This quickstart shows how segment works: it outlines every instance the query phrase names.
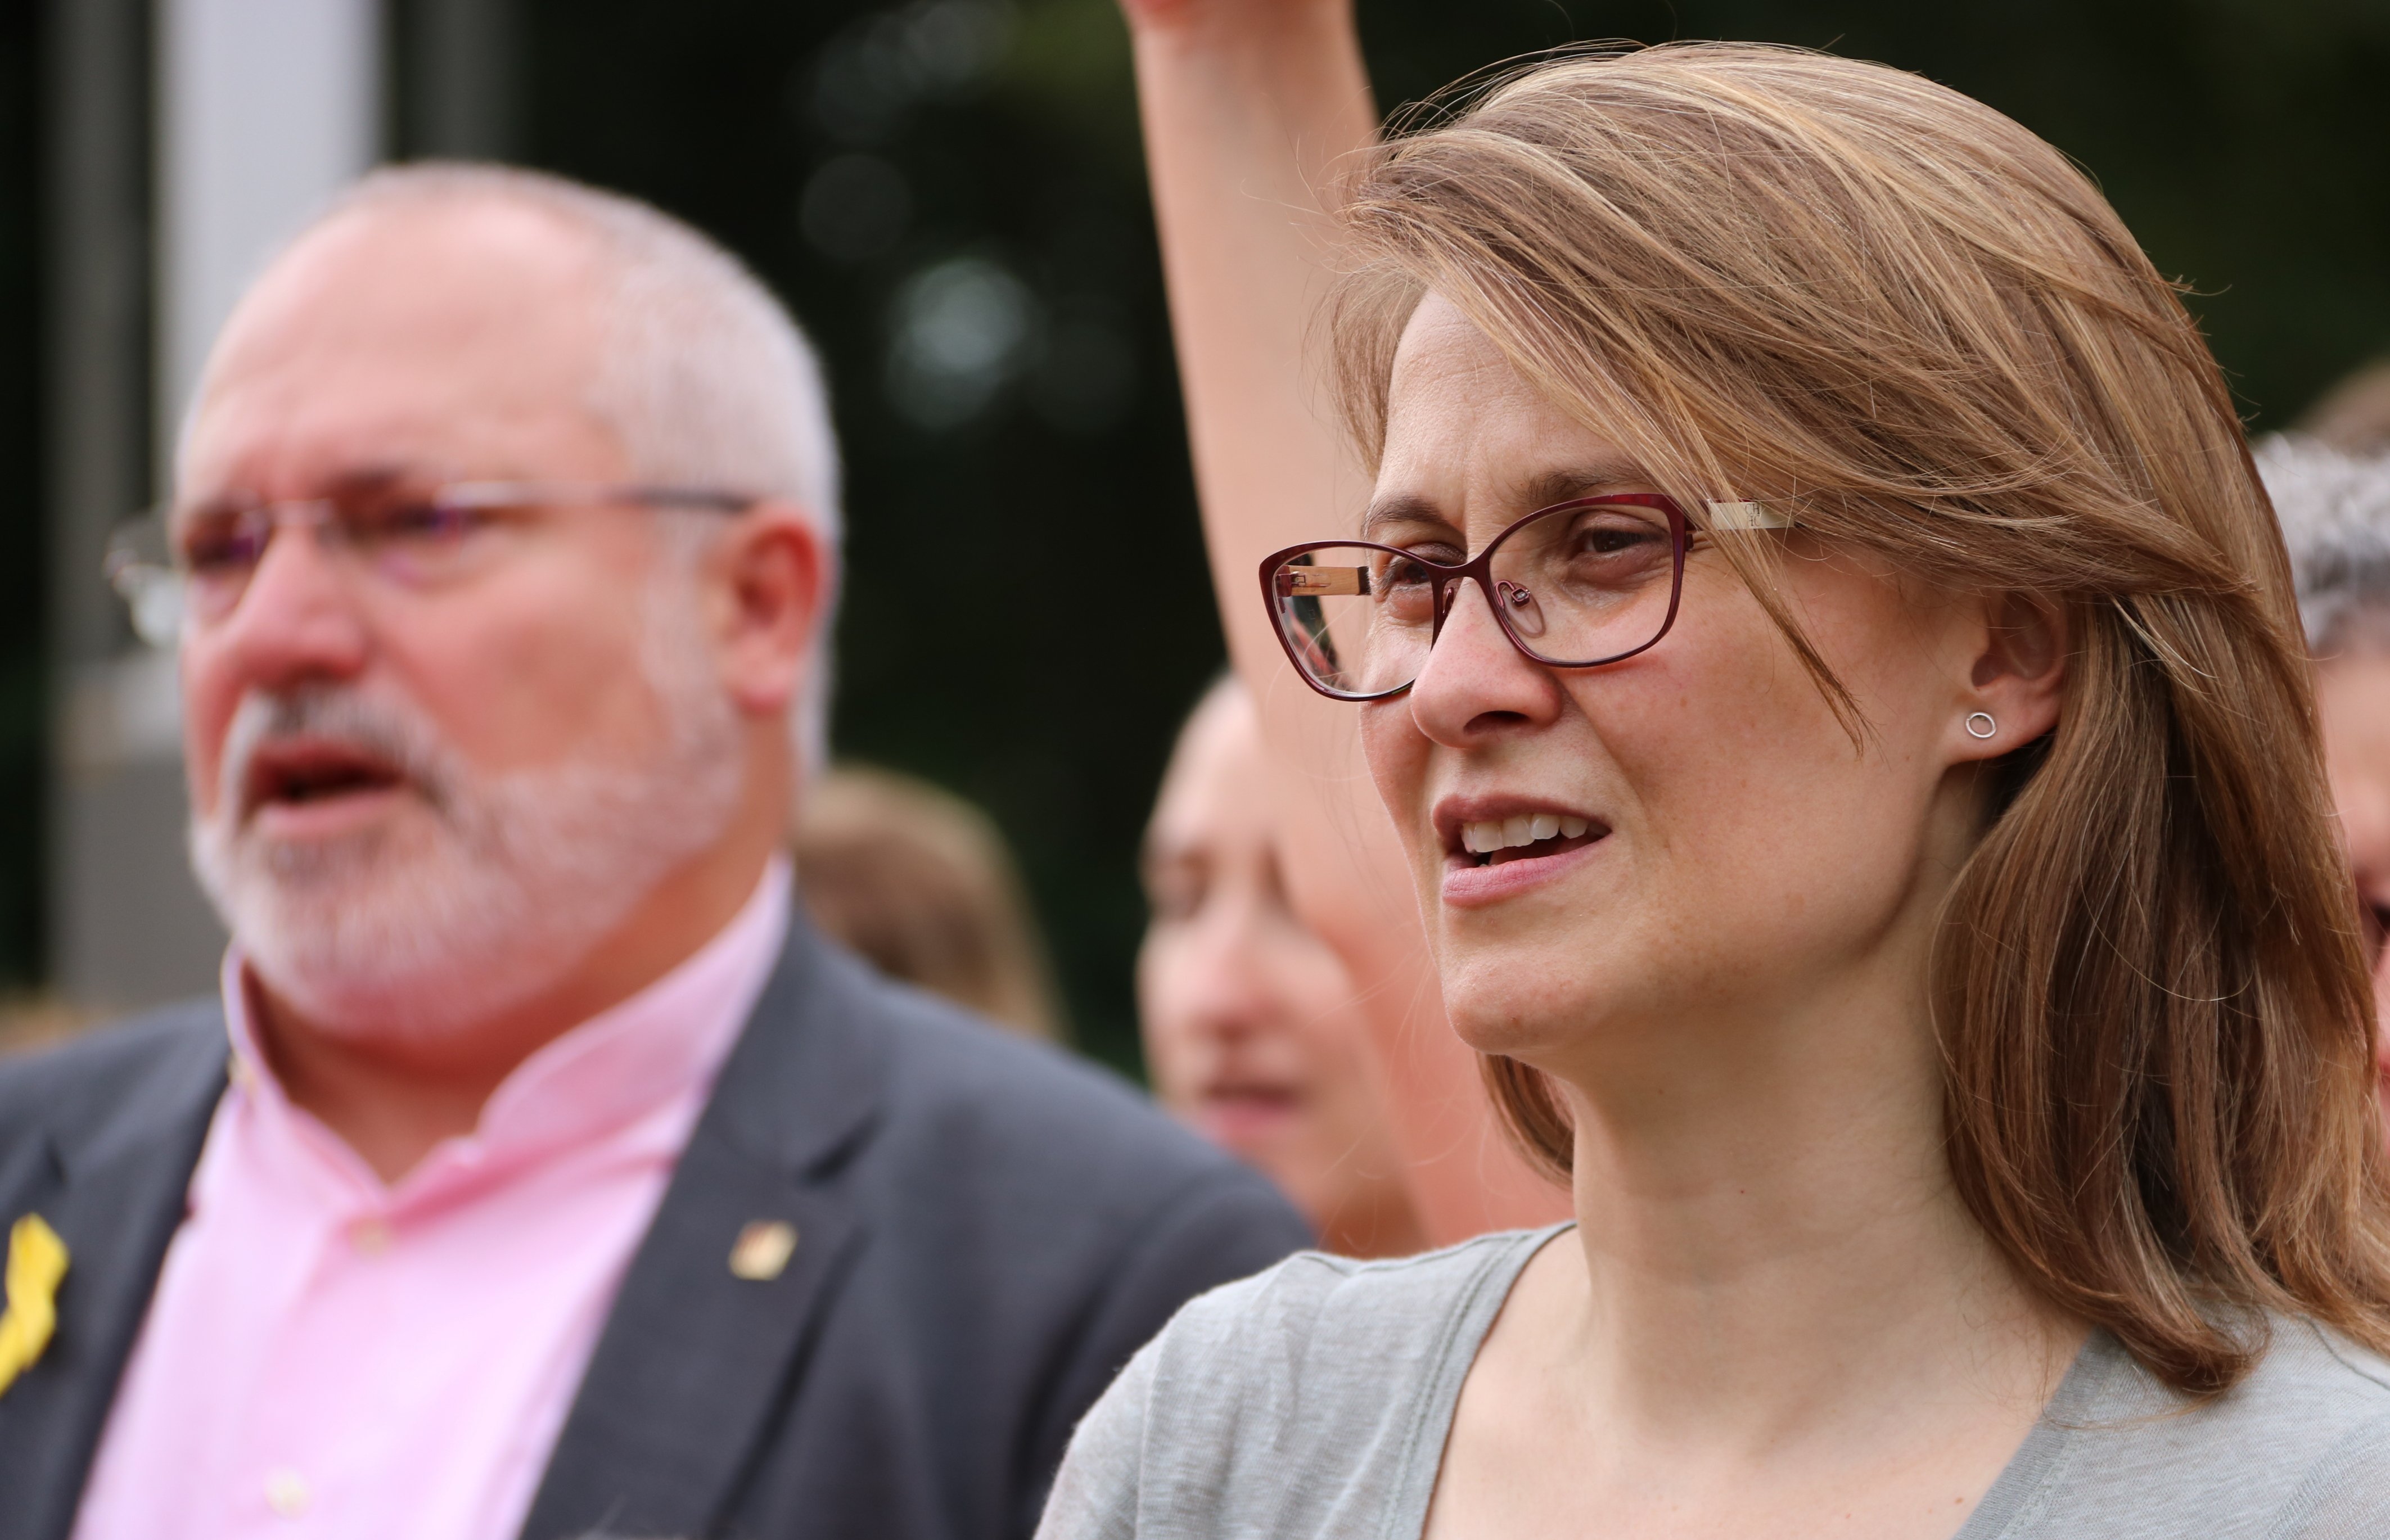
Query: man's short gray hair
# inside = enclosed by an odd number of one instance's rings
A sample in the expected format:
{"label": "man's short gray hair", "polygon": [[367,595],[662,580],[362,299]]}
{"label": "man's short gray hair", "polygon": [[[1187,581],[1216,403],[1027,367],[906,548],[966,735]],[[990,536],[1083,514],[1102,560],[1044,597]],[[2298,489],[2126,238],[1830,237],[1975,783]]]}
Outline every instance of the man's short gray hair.
{"label": "man's short gray hair", "polygon": [[2312,439],[2276,434],[2255,446],[2257,467],[2275,508],[2292,564],[2302,617],[2311,650],[2319,655],[2354,647],[2390,650],[2390,456],[2356,456]]}
{"label": "man's short gray hair", "polygon": [[319,224],[347,213],[408,205],[485,201],[538,212],[589,237],[607,289],[600,361],[586,404],[619,436],[641,481],[720,488],[793,502],[816,528],[832,559],[804,696],[791,718],[802,774],[825,761],[832,680],[830,648],[842,530],[840,463],[827,391],[817,355],[788,311],[739,259],[697,229],[643,202],[543,173],[501,166],[427,161],[382,168],[363,177],[328,208]]}

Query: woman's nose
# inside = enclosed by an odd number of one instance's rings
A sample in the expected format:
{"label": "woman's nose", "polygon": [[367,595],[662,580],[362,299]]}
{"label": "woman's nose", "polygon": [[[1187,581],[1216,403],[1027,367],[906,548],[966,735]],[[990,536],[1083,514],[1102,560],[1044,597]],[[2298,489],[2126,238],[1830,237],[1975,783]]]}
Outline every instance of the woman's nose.
{"label": "woman's nose", "polygon": [[1412,715],[1422,733],[1435,742],[1457,748],[1505,727],[1540,725],[1550,721],[1560,707],[1561,688],[1550,671],[1520,653],[1505,632],[1480,585],[1471,580],[1454,580],[1458,585],[1439,633],[1408,696]]}

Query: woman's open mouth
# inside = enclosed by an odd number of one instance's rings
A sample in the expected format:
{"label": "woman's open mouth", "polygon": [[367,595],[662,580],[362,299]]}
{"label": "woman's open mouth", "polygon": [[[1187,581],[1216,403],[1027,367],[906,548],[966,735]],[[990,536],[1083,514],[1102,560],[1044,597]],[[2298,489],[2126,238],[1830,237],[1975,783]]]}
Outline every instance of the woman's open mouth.
{"label": "woman's open mouth", "polygon": [[1468,857],[1468,865],[1481,867],[1552,855],[1587,845],[1608,834],[1608,829],[1596,821],[1578,815],[1542,813],[1468,822],[1460,825],[1460,855]]}
{"label": "woman's open mouth", "polygon": [[1499,807],[1466,809],[1459,818],[1447,814],[1438,819],[1445,832],[1446,861],[1441,895],[1446,903],[1465,907],[1492,903],[1536,887],[1578,864],[1612,832],[1608,825],[1587,815],[1547,807],[1519,811]]}

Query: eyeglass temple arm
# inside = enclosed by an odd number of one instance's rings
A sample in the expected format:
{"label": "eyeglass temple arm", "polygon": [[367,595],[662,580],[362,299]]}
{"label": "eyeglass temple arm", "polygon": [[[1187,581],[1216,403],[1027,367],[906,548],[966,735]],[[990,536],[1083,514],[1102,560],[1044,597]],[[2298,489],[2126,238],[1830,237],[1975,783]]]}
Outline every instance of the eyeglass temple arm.
{"label": "eyeglass temple arm", "polygon": [[760,499],[739,493],[700,488],[635,486],[623,490],[626,500],[649,506],[694,508],[726,512],[740,512],[753,506]]}
{"label": "eyeglass temple arm", "polygon": [[1780,530],[1792,528],[1793,519],[1759,502],[1707,502],[1703,506],[1707,515],[1706,526],[1711,532]]}
{"label": "eyeglass temple arm", "polygon": [[594,488],[566,483],[525,481],[459,482],[442,490],[443,500],[456,507],[507,507],[529,503],[589,499],[613,505],[693,508],[737,513],[753,506],[759,499],[742,493],[700,487],[635,484]]}

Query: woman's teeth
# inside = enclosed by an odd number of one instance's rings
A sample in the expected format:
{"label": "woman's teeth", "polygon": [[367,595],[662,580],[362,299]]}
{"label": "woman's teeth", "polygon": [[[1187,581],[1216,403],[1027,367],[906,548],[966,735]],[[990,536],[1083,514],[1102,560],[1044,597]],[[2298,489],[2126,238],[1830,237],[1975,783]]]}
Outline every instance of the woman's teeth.
{"label": "woman's teeth", "polygon": [[1462,825],[1463,849],[1471,853],[1485,854],[1509,848],[1524,846],[1553,838],[1575,839],[1588,832],[1590,821],[1583,817],[1542,814],[1516,815],[1506,819],[1476,821]]}

